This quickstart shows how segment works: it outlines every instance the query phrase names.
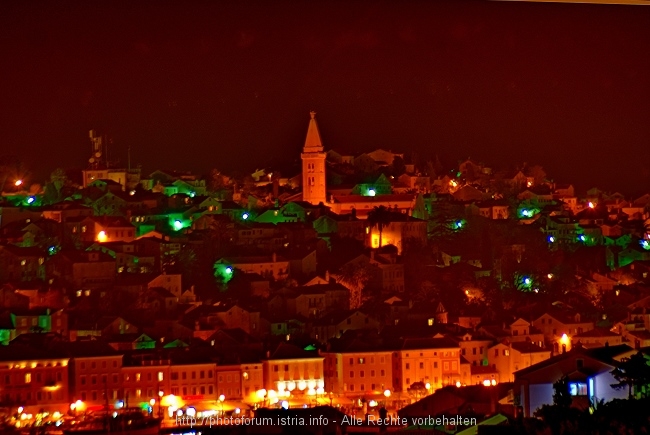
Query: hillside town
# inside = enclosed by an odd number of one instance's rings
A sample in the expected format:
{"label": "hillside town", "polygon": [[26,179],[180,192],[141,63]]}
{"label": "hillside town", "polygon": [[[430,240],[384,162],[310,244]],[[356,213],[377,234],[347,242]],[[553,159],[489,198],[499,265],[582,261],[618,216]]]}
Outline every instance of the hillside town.
{"label": "hillside town", "polygon": [[[524,163],[508,169],[462,156],[451,166],[407,152],[378,149],[353,156],[323,140],[315,111],[305,118],[306,137],[283,167],[252,168],[247,175],[230,174],[226,167],[205,174],[163,169],[146,174],[140,166],[117,165],[107,157],[110,140],[94,130],[89,133],[89,162],[83,171],[55,167],[46,181],[29,178],[29,163],[3,158],[0,167],[0,405],[18,427],[94,410],[138,406],[170,422],[179,415],[247,415],[259,409],[297,409],[328,406],[355,417],[385,414],[408,418],[458,414],[476,417],[477,424],[493,425],[533,419],[565,393],[567,407],[592,413],[616,400],[643,400],[650,386],[650,192],[638,197],[592,188],[583,193],[570,184],[559,184],[539,165]],[[446,424],[444,433],[461,433],[467,426]],[[640,359],[643,375],[634,376],[630,365]]]}

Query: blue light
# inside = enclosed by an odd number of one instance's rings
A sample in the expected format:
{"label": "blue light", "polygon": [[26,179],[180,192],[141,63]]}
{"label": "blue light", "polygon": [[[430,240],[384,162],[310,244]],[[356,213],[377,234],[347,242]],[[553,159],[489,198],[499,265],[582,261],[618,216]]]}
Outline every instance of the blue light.
{"label": "blue light", "polygon": [[375,189],[372,188],[368,190],[368,196],[374,197],[376,194],[376,193]]}
{"label": "blue light", "polygon": [[640,240],[640,244],[644,250],[650,250],[650,242],[646,240],[642,240],[641,242]]}
{"label": "blue light", "polygon": [[553,236],[549,236],[548,239],[549,243],[554,243],[555,241],[555,237]]}
{"label": "blue light", "polygon": [[229,275],[233,273],[233,271],[232,267],[228,266],[225,270],[228,275],[229,273]]}
{"label": "blue light", "polygon": [[525,278],[524,279],[524,284],[526,285],[530,285],[531,283],[531,279],[527,277]]}
{"label": "blue light", "polygon": [[580,241],[584,242],[586,239],[585,235],[583,234],[582,234],[578,237]]}
{"label": "blue light", "polygon": [[458,229],[462,228],[463,224],[463,222],[464,221],[460,220],[455,223],[457,229]]}
{"label": "blue light", "polygon": [[242,218],[242,219],[247,220],[249,217],[250,216],[249,213],[245,213],[247,212],[243,213]]}
{"label": "blue light", "polygon": [[28,204],[32,204],[35,200],[35,197],[32,196],[28,198],[27,201]]}
{"label": "blue light", "polygon": [[175,230],[177,231],[182,229],[183,228],[183,224],[181,220],[175,220],[173,225]]}

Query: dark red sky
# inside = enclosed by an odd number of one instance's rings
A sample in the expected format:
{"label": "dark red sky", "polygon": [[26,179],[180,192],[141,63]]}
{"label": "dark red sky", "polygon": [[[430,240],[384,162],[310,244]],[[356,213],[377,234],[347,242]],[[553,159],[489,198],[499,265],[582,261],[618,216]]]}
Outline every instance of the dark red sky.
{"label": "dark red sky", "polygon": [[422,1],[283,1],[40,2],[19,0],[0,4],[0,154],[18,153],[38,175],[58,166],[82,167],[89,156],[88,129],[95,128],[114,137],[114,152],[125,159],[127,145],[132,147],[133,161],[143,163],[146,171],[159,167],[205,171],[210,168],[252,170],[267,163],[298,158],[311,110],[316,110],[326,148],[360,152],[378,147],[427,155],[441,154],[449,163],[468,156],[491,163],[539,162],[559,181],[583,181],[580,186],[595,185],[635,192],[650,189],[650,8],[628,6]]}

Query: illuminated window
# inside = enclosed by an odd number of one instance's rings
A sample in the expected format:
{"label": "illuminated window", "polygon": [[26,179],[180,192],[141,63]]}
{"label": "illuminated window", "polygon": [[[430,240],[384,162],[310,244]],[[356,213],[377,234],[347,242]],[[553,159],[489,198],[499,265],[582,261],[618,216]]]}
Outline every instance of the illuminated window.
{"label": "illuminated window", "polygon": [[158,381],[163,381],[163,372],[158,372]]}
{"label": "illuminated window", "polygon": [[21,260],[20,264],[22,265],[20,266],[25,266],[26,264],[26,260]]}
{"label": "illuminated window", "polygon": [[136,381],[139,382],[141,378],[141,374],[140,373],[136,373],[135,378]]}
{"label": "illuminated window", "polygon": [[140,398],[142,395],[142,391],[141,389],[137,389],[136,392],[136,397]]}
{"label": "illuminated window", "polygon": [[585,383],[570,383],[569,386],[569,391],[572,396],[586,396],[588,395],[587,384]]}
{"label": "illuminated window", "polygon": [[434,321],[434,319],[433,318],[429,318],[428,321],[428,325],[431,326],[433,325]]}
{"label": "illuminated window", "polygon": [[25,376],[25,383],[31,383],[31,373],[26,373]]}

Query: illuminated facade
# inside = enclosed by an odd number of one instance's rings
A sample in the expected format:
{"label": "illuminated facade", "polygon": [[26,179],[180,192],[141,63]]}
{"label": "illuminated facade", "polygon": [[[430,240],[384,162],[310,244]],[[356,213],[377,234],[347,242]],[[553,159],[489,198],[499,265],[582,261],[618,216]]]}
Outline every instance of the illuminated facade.
{"label": "illuminated facade", "polygon": [[324,353],[325,359],[325,387],[326,391],[351,397],[370,395],[383,395],[386,390],[393,391],[393,352],[389,350],[367,351],[358,351],[348,350],[343,352],[330,352]]}
{"label": "illuminated facade", "polygon": [[68,404],[68,358],[57,358],[53,357],[47,358],[46,352],[34,359],[36,351],[32,349],[17,349],[13,347],[2,352],[0,356],[0,388],[1,400],[5,403],[14,403],[18,406],[28,407],[32,406],[49,411],[56,409],[62,404]]}
{"label": "illuminated facade", "polygon": [[312,111],[304,147],[301,155],[302,163],[302,167],[303,201],[316,205],[320,203],[326,203],[326,184],[325,163],[326,153],[323,152],[323,147],[315,117],[316,113]]}

